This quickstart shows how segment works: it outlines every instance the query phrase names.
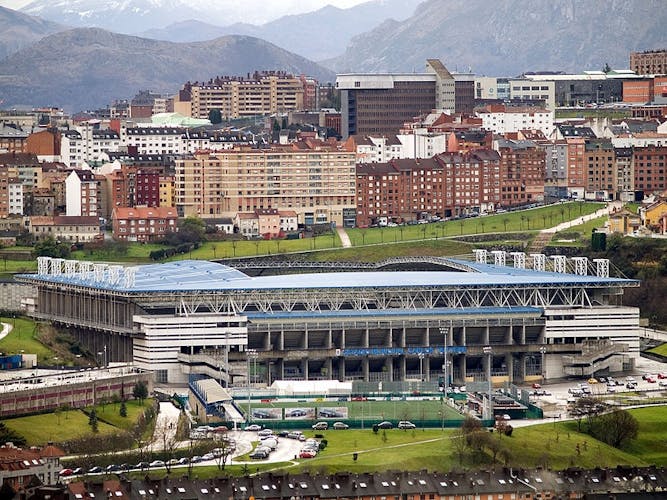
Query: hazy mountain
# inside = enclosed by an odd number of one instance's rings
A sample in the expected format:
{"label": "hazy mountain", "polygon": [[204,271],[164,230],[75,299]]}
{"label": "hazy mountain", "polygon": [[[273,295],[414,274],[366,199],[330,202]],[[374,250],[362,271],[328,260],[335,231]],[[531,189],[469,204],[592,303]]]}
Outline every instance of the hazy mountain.
{"label": "hazy mountain", "polygon": [[178,22],[161,29],[148,30],[140,34],[144,37],[179,42],[202,41],[229,34],[248,35],[258,37],[313,60],[327,59],[340,55],[352,38],[357,35],[371,30],[387,19],[404,20],[413,14],[416,7],[422,0],[372,0],[347,9],[328,6],[306,14],[284,16],[274,21],[261,25],[239,23],[226,26],[217,26],[209,23],[193,20]]}
{"label": "hazy mountain", "polygon": [[67,29],[67,27],[13,10],[2,7],[0,7],[0,59],[40,39],[46,35]]}
{"label": "hazy mountain", "polygon": [[616,68],[628,68],[630,51],[665,47],[667,43],[667,10],[665,0],[645,0],[629,2],[625,0],[534,0],[496,0],[492,3],[485,0],[428,0],[419,6],[414,16],[402,22],[388,21],[371,31],[354,38],[342,56],[323,63],[339,72],[381,71],[422,71],[427,58],[439,57],[449,69],[462,71],[471,68],[476,74],[513,75],[532,70],[561,70],[570,72],[602,68],[605,62]]}
{"label": "hazy mountain", "polygon": [[176,92],[185,81],[206,80],[218,75],[241,75],[258,70],[284,70],[291,73],[313,76],[321,81],[333,81],[334,75],[328,70],[311,61],[259,39],[245,36],[226,36],[208,42],[180,43],[158,41],[117,34],[95,28],[79,28],[48,36],[31,46],[23,49],[0,62],[0,94],[5,100],[5,106],[29,105],[33,106],[48,105],[61,106],[72,111],[103,106],[114,99],[133,97],[139,90],[148,89],[159,92]]}
{"label": "hazy mountain", "polygon": [[183,0],[35,0],[21,9],[22,12],[72,26],[81,27],[100,27],[113,31],[125,33],[134,33],[152,28],[165,26],[179,19],[185,19],[194,18],[202,15],[199,10],[191,7],[191,3]]}

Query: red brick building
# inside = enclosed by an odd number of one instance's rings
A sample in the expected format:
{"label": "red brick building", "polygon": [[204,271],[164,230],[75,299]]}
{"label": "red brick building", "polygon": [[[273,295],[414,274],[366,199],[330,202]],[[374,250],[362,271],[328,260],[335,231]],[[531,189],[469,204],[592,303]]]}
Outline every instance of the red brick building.
{"label": "red brick building", "polygon": [[635,148],[633,152],[634,176],[634,187],[635,191],[643,191],[645,195],[662,192],[667,189],[667,147],[655,147]]}
{"label": "red brick building", "polygon": [[30,134],[27,139],[26,152],[41,156],[59,156],[61,149],[61,134],[56,128],[43,130]]}
{"label": "red brick building", "polygon": [[496,148],[500,155],[500,173],[499,182],[501,195],[500,202],[502,206],[511,206],[532,203],[543,200],[544,196],[545,172],[546,168],[546,154],[543,148],[530,141],[520,141],[498,140]]}
{"label": "red brick building", "polygon": [[431,216],[448,217],[461,215],[471,211],[492,209],[501,200],[499,183],[500,157],[497,152],[486,148],[464,153],[444,153],[429,159],[414,160],[410,159],[401,160],[395,159],[387,163],[358,164],[356,172],[357,194],[357,225],[362,226],[385,222],[401,222],[426,218]]}
{"label": "red brick building", "polygon": [[132,208],[124,207],[117,207],[113,209],[112,216],[113,238],[122,241],[134,241],[145,242],[156,241],[162,238],[168,233],[177,231],[177,224],[178,216],[175,208],[171,207],[136,207]]}

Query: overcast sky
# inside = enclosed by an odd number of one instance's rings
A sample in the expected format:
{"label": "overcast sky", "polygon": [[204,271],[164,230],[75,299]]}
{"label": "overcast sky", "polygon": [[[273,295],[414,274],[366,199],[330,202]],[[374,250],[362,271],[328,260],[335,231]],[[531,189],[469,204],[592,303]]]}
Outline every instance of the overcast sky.
{"label": "overcast sky", "polygon": [[[299,13],[299,12],[315,10],[328,4],[344,8],[352,6],[368,0],[316,0],[298,1],[265,0],[268,2],[285,5],[285,9],[282,13],[282,15]],[[0,6],[1,6],[13,9],[18,9],[31,2],[33,0],[0,0]],[[193,3],[200,3],[198,0]]]}

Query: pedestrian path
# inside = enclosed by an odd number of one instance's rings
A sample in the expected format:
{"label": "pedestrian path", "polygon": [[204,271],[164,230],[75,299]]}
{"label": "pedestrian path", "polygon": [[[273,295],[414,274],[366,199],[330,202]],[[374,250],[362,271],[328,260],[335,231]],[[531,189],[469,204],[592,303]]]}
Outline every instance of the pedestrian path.
{"label": "pedestrian path", "polygon": [[12,331],[13,327],[11,324],[5,323],[1,323],[2,327],[2,329],[0,332],[0,340],[7,336],[11,331]]}
{"label": "pedestrian path", "polygon": [[337,232],[341,241],[342,247],[345,248],[349,248],[353,245],[351,245],[351,241],[348,235],[343,227],[337,227]]}

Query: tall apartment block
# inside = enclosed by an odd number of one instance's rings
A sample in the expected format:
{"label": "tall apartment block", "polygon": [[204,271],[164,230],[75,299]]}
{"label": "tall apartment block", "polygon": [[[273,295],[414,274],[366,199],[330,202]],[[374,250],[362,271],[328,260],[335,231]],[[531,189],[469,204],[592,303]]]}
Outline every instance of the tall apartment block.
{"label": "tall apartment block", "polygon": [[206,83],[186,84],[176,98],[175,109],[194,118],[208,118],[211,110],[219,110],[223,118],[237,118],[247,116],[263,115],[304,109],[304,98],[312,107],[315,98],[312,94],[312,87],[317,87],[315,80],[295,76],[282,72],[258,72],[244,77],[232,77],[228,76],[218,77]]}
{"label": "tall apartment block", "polygon": [[658,50],[654,50],[641,52],[632,52],[630,55],[630,69],[639,75],[662,75],[667,74],[667,49],[662,49]]}
{"label": "tall apartment block", "polygon": [[471,104],[456,98],[456,88],[462,89],[460,93],[469,86],[469,100],[474,99],[474,79],[461,78],[457,80],[438,59],[427,59],[425,73],[364,74],[338,74],[335,87],[341,92],[341,133],[344,138],[357,134],[374,136],[396,134],[405,122],[412,121],[413,117],[438,109],[449,110],[453,112],[467,111]]}

